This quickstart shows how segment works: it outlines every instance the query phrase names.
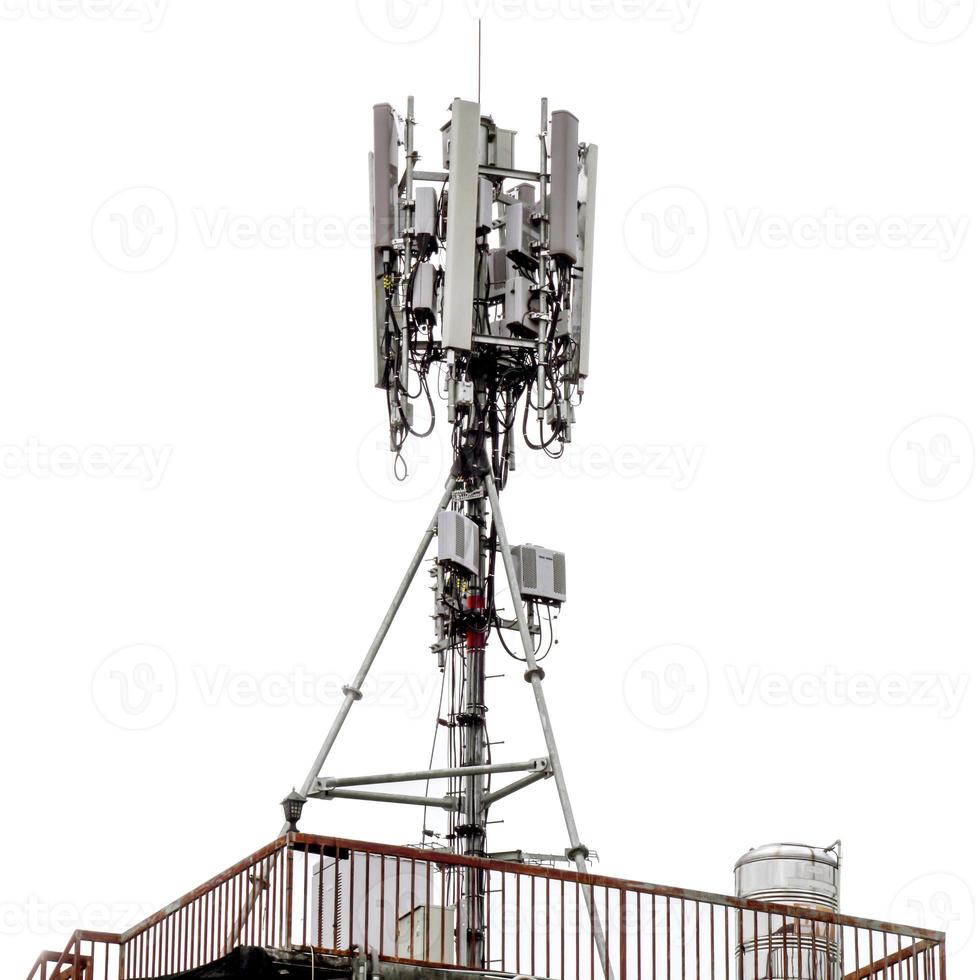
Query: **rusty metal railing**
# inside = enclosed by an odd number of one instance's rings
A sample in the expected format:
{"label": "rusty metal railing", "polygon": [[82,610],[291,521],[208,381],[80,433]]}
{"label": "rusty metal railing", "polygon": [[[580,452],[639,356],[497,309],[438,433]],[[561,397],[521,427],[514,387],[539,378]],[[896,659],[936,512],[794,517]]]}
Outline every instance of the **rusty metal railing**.
{"label": "rusty metal railing", "polygon": [[[62,953],[43,953],[27,980],[139,980],[166,976],[213,962],[239,944],[340,954],[369,953],[394,962],[566,980],[869,980],[946,980],[945,934],[924,929],[629,880],[457,856],[448,853],[303,834],[278,839],[120,935],[78,931]],[[460,916],[462,899],[474,894],[486,894],[477,923],[472,909]],[[480,962],[466,962],[476,933]],[[469,922],[470,942],[460,935],[460,921]],[[607,941],[594,942],[599,928]]]}

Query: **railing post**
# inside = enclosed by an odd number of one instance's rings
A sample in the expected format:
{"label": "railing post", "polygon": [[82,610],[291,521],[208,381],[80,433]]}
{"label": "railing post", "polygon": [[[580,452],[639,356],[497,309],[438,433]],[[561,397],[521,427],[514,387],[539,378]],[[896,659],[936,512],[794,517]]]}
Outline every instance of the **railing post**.
{"label": "railing post", "polygon": [[[744,980],[744,930],[743,926],[744,910],[740,907],[736,907],[737,921],[737,941],[736,964],[736,972],[737,980]],[[814,950],[816,943],[816,935],[814,935]]]}
{"label": "railing post", "polygon": [[288,834],[284,854],[286,865],[285,900],[286,908],[285,935],[285,945],[288,950],[292,946],[293,895],[293,883],[292,834]]}
{"label": "railing post", "polygon": [[619,980],[627,980],[626,974],[627,966],[627,947],[626,943],[627,929],[626,900],[627,892],[621,889],[619,893],[620,903],[619,930]]}

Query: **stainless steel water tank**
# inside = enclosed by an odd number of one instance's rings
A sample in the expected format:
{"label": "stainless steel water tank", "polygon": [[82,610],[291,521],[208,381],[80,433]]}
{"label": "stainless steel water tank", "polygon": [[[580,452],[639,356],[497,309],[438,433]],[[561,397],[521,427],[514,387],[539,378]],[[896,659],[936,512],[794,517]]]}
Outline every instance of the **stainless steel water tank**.
{"label": "stainless steel water tank", "polygon": [[[807,909],[839,912],[840,880],[840,851],[838,842],[828,848],[791,843],[769,844],[750,850],[737,861],[735,867],[735,893],[739,898],[798,907],[802,917]],[[838,929],[832,924],[787,914],[772,916],[743,911],[740,955],[743,980],[836,980],[840,974],[839,940]]]}

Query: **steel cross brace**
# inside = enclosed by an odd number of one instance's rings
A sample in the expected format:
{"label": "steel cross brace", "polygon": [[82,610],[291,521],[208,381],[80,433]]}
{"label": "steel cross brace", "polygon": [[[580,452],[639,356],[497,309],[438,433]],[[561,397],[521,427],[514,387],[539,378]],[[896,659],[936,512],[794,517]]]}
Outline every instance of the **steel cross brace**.
{"label": "steel cross brace", "polygon": [[494,802],[551,775],[551,769],[547,759],[541,758],[522,763],[495,764],[480,766],[467,766],[402,773],[336,779],[327,777],[316,780],[308,797],[327,800],[345,799],[424,806],[462,812],[464,802],[455,796],[433,797],[368,791],[346,788],[381,784],[420,781],[489,774],[526,771],[528,775],[486,796],[483,804],[485,810]]}
{"label": "steel cross brace", "polygon": [[537,758],[528,761],[470,766],[463,766],[396,773],[337,778],[325,777],[316,779],[309,795],[315,797],[326,791],[344,787],[351,787],[389,783],[428,781],[439,779],[500,773],[529,772],[534,773],[545,772],[549,765],[547,758]]}

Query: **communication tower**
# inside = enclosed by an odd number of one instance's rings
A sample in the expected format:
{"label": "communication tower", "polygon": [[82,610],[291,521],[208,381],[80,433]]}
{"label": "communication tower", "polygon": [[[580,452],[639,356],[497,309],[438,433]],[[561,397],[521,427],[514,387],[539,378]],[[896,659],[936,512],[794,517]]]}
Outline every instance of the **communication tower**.
{"label": "communication tower", "polygon": [[[588,372],[598,147],[579,141],[579,120],[567,109],[550,112],[546,98],[541,101],[537,169],[515,167],[516,131],[499,126],[476,102],[455,99],[441,134],[441,168],[423,170],[416,147],[414,97],[401,115],[387,102],[373,108],[373,148],[370,154],[372,353],[375,386],[384,392],[396,475],[404,475],[406,440],[431,436],[445,423],[450,433],[452,464],[442,496],[390,606],[299,794],[304,798],[372,800],[446,810],[444,846],[457,854],[488,857],[488,813],[495,802],[543,779],[554,779],[568,836],[564,858],[584,871],[590,855],[576,824],[545,697],[543,660],[554,638],[553,615],[567,598],[566,560],[563,551],[509,541],[499,498],[516,466],[517,439],[529,449],[557,457],[570,439]],[[447,759],[445,768],[340,778],[321,778],[322,768],[433,538],[438,539],[433,575],[435,641],[431,647],[446,678]],[[532,760],[493,762],[486,726],[488,642],[494,636],[505,651],[522,659],[545,737],[546,755]],[[485,877],[476,872],[461,882],[458,931],[465,937],[467,965],[484,966]],[[447,781],[445,796],[407,795],[369,789],[386,783]],[[503,617],[495,604],[495,582],[506,579],[513,614]],[[516,777],[498,788],[490,778],[510,773]],[[503,635],[510,630],[521,654],[511,652]]]}

